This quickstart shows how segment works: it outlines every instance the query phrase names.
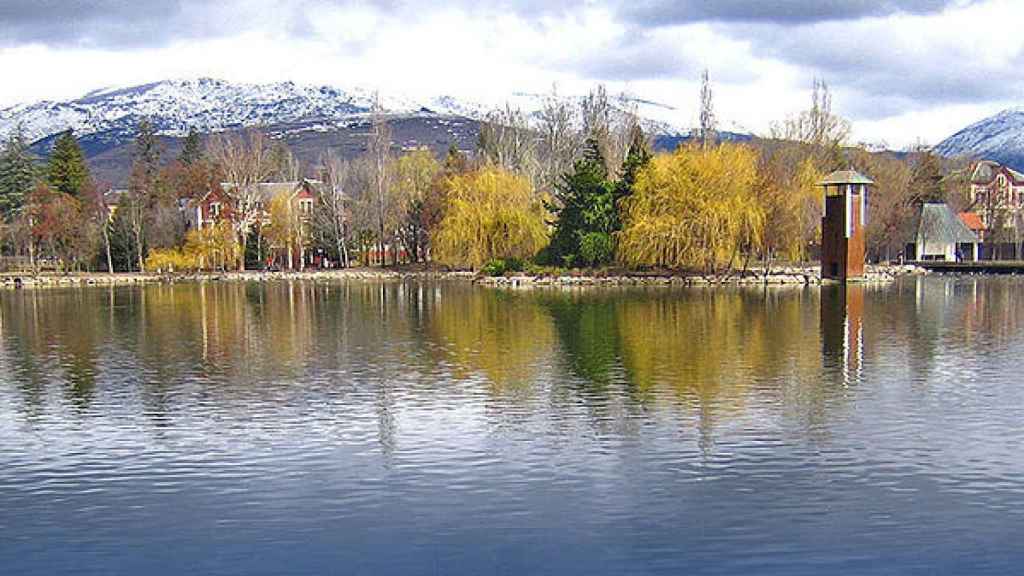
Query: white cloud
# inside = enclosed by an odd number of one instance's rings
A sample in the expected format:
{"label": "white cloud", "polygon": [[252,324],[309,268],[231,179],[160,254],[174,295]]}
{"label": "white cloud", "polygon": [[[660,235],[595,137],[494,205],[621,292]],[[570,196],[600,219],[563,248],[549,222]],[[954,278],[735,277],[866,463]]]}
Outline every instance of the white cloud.
{"label": "white cloud", "polygon": [[[676,107],[667,119],[683,127],[695,124],[699,71],[708,66],[715,84],[716,108],[723,127],[766,133],[771,124],[807,105],[812,77],[823,76],[834,88],[836,110],[852,119],[855,138],[904,146],[923,139],[932,143],[989,112],[1005,107],[1024,86],[1023,39],[1005,25],[1024,17],[1024,9],[1010,0],[964,3],[942,10],[943,2],[921,2],[919,11],[867,10],[848,21],[825,15],[818,21],[772,20],[771,13],[748,19],[720,15],[705,21],[645,18],[643,24],[625,17],[617,2],[560,2],[540,10],[538,3],[488,2],[423,3],[304,0],[285,5],[267,0],[210,4],[201,15],[192,0],[180,1],[190,10],[168,11],[168,28],[204,20],[196,33],[171,33],[149,44],[131,36],[131,45],[89,36],[90,42],[9,43],[0,49],[0,67],[6,78],[0,85],[0,107],[40,99],[70,99],[98,87],[128,85],[176,77],[208,76],[250,82],[291,80],[303,83],[378,88],[385,92],[447,94],[494,104],[513,91],[542,92],[557,84],[561,93],[583,93],[599,81],[607,84],[611,93],[625,92]],[[84,31],[67,23],[62,30]]]}

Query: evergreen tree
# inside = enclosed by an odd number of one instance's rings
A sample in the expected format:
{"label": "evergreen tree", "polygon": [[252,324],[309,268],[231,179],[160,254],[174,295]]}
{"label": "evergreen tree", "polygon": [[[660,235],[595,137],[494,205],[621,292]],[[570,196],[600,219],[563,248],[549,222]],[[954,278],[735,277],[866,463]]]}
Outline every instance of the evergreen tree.
{"label": "evergreen tree", "polygon": [[189,132],[184,141],[183,148],[178,157],[178,161],[185,166],[192,166],[203,160],[204,156],[201,140],[199,135],[194,128],[190,128]]}
{"label": "evergreen tree", "polygon": [[608,179],[604,159],[596,139],[590,137],[585,144],[583,157],[575,163],[573,173],[564,175],[556,187],[555,196],[557,202],[548,207],[556,215],[555,229],[549,249],[549,256],[567,265],[579,264],[596,265],[610,261],[613,253],[611,235],[617,222],[614,198],[614,186]]}
{"label": "evergreen tree", "polygon": [[633,129],[626,158],[623,164],[622,172],[619,179],[616,183],[614,197],[616,212],[615,230],[621,229],[622,201],[632,195],[639,173],[650,161],[652,154],[648,141],[641,127],[637,125]]}
{"label": "evergreen tree", "polygon": [[0,215],[6,221],[10,221],[23,204],[25,196],[32,188],[36,179],[36,167],[35,160],[29,150],[22,128],[18,126],[0,152]]}
{"label": "evergreen tree", "polygon": [[137,129],[138,133],[135,140],[135,148],[133,154],[133,162],[142,168],[143,175],[149,182],[156,177],[159,170],[161,152],[155,129],[149,120],[144,118],[140,122]]}
{"label": "evergreen tree", "polygon": [[930,202],[943,202],[947,199],[943,184],[943,171],[940,158],[928,149],[923,149],[918,152],[916,161],[913,167],[911,177],[911,194],[914,204],[920,204]]}
{"label": "evergreen tree", "polygon": [[72,131],[68,130],[60,135],[56,140],[49,161],[47,169],[47,178],[51,187],[56,191],[74,196],[78,195],[90,177],[83,153]]}

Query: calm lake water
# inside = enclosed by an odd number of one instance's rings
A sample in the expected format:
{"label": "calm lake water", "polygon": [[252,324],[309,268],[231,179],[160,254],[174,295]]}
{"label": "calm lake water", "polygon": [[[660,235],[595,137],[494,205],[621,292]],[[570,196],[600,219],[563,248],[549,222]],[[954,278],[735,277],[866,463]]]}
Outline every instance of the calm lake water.
{"label": "calm lake water", "polygon": [[884,288],[736,290],[678,289],[506,292],[455,284],[403,283],[297,283],[189,285],[6,292],[0,295],[0,573],[13,575],[350,574],[1010,574],[1024,562],[1024,279],[909,278]]}

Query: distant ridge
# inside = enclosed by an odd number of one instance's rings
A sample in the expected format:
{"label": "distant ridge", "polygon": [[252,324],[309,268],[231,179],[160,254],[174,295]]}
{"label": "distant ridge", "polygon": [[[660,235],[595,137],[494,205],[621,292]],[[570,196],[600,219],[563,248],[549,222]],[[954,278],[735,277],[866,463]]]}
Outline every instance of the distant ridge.
{"label": "distant ridge", "polygon": [[[303,162],[313,164],[328,147],[350,157],[359,154],[364,147],[368,120],[375,94],[369,89],[305,85],[289,82],[259,84],[230,82],[209,78],[158,81],[135,86],[101,88],[69,101],[44,101],[0,109],[0,138],[6,137],[20,124],[33,144],[33,152],[46,157],[57,135],[69,128],[74,130],[95,173],[104,180],[116,183],[124,182],[130,167],[130,146],[142,117],[151,120],[169,155],[175,155],[181,139],[192,129],[203,135],[258,125],[274,138],[286,140]],[[467,151],[475,147],[480,123],[493,107],[451,96],[413,96],[381,94],[381,103],[394,129],[394,146],[402,148],[427,146],[441,153],[451,144]],[[689,132],[663,120],[678,113],[673,106],[630,96],[623,104],[636,110],[658,149],[672,149],[689,138]],[[551,95],[513,92],[507,102],[534,118]],[[722,131],[723,140],[744,141],[753,138],[745,133]],[[559,99],[576,105],[582,96],[564,96]],[[622,103],[616,96],[611,98],[613,106]]]}
{"label": "distant ridge", "polygon": [[937,145],[934,149],[936,153],[948,157],[965,157],[973,159],[984,159],[997,161],[1018,170],[1024,171],[1024,108],[1011,108],[976,122],[957,132]]}

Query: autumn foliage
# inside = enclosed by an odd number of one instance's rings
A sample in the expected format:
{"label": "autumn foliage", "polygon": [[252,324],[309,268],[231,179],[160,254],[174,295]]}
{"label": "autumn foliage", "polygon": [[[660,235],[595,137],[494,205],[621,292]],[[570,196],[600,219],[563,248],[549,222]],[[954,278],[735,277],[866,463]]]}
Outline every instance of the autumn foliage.
{"label": "autumn foliage", "polygon": [[494,166],[451,177],[448,184],[448,203],[445,215],[433,240],[435,259],[449,265],[479,268],[489,260],[515,258],[523,259],[532,257],[547,244],[549,235],[544,205],[534,192],[529,182],[523,177]]}

